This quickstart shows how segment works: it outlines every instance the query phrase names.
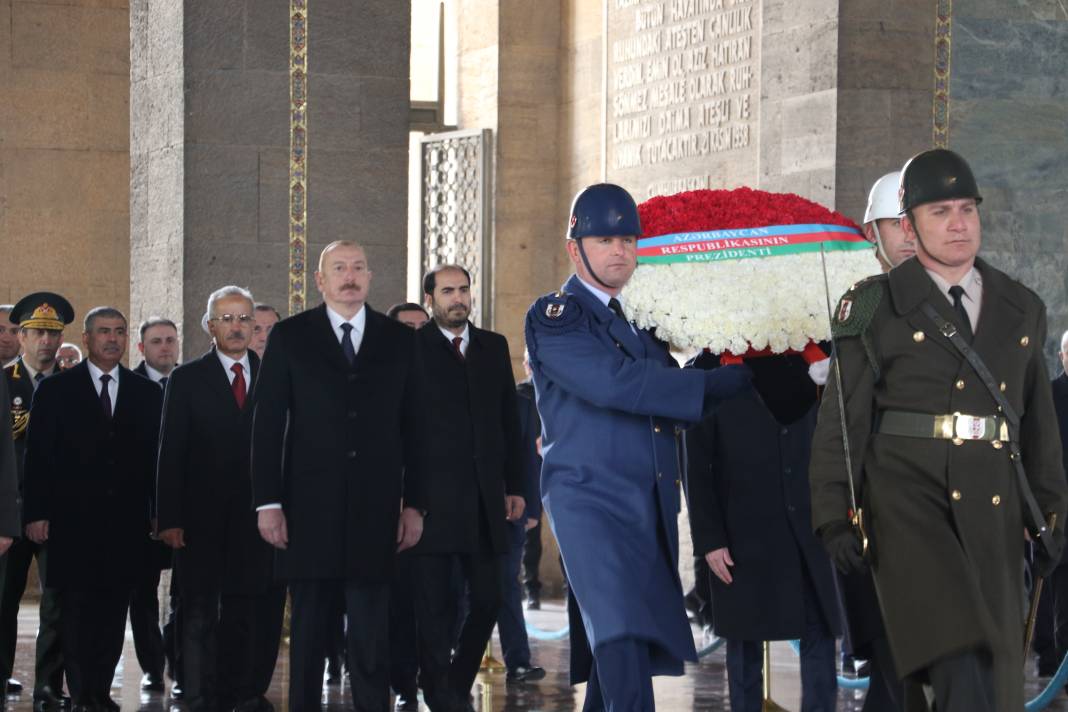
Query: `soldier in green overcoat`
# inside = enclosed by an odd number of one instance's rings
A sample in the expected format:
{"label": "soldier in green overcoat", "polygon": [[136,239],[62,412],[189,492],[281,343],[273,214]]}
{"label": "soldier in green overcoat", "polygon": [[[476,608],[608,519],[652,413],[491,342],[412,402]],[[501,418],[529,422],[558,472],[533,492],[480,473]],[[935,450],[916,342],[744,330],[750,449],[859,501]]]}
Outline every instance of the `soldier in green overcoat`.
{"label": "soldier in green overcoat", "polygon": [[[1047,330],[1045,306],[1036,294],[977,257],[981,239],[978,187],[967,163],[954,152],[938,149],[916,155],[904,167],[901,190],[902,224],[915,241],[917,255],[886,273],[857,284],[842,298],[832,317],[856,497],[870,541],[869,554],[897,672],[906,681],[906,707],[944,712],[1017,712],[1023,709],[1023,662],[1024,612],[1022,569],[1025,526],[1038,531],[1026,505],[1032,493],[1042,514],[1056,513],[1063,524],[1068,501],[1059,438],[1043,353]],[[834,370],[820,408],[810,470],[813,524],[840,570],[855,570],[865,565],[853,514]],[[983,380],[947,336],[955,328],[980,357],[1020,420],[1015,444],[1003,410]],[[1018,448],[1027,476],[1023,488],[1010,454]],[[1052,536],[1051,552],[1063,539],[1057,529]],[[930,317],[923,304],[931,304],[938,315]]]}

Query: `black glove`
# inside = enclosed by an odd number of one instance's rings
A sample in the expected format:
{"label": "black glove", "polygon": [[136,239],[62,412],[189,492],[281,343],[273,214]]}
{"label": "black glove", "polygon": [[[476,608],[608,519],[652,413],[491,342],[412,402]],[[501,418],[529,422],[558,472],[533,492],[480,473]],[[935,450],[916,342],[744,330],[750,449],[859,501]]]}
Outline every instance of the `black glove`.
{"label": "black glove", "polygon": [[[1051,546],[1047,547],[1037,542],[1033,545],[1034,549],[1032,570],[1035,577],[1048,578],[1061,562],[1061,557],[1064,547],[1065,537],[1063,529],[1057,527],[1042,536],[1044,537],[1052,537]],[[1046,551],[1052,551],[1052,558]]]}
{"label": "black glove", "polygon": [[746,364],[733,364],[706,371],[705,394],[712,402],[718,402],[726,400],[742,392],[749,387],[753,378],[753,372]]}
{"label": "black glove", "polygon": [[863,556],[862,545],[851,524],[844,519],[827,524],[820,528],[819,535],[833,562],[840,573],[844,575],[848,575],[865,571],[866,565]]}

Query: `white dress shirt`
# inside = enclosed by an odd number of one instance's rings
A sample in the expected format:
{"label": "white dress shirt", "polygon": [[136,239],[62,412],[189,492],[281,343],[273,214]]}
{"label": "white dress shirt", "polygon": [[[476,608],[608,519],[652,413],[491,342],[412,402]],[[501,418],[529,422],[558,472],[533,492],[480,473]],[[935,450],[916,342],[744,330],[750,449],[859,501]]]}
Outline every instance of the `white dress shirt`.
{"label": "white dress shirt", "polygon": [[[958,283],[963,288],[962,303],[971,323],[972,332],[974,333],[977,327],[980,315],[982,298],[982,279],[978,270],[972,267]],[[927,272],[938,288],[952,305],[953,298],[949,291],[951,285],[941,276],[928,269]]]}
{"label": "white dress shirt", "polygon": [[[578,281],[589,291],[608,309],[609,302],[613,297],[602,290],[588,283],[579,276]],[[628,321],[628,325],[630,326],[632,333],[638,334],[633,324]],[[621,296],[615,297],[622,310],[622,301]]]}
{"label": "white dress shirt", "polygon": [[216,349],[216,353],[227,375],[229,381],[232,387],[236,375],[232,369],[234,364],[240,364],[243,369],[246,396],[251,385],[251,375],[250,362],[247,350],[240,360],[235,360]]}
{"label": "white dress shirt", "polygon": [[93,384],[98,397],[101,395],[103,384],[99,378],[106,373],[111,377],[108,384],[109,393],[113,416],[117,404],[117,400],[119,385],[119,367],[116,365],[111,371],[105,372],[90,361],[87,361]]}
{"label": "white dress shirt", "polygon": [[146,360],[145,364],[146,373],[149,379],[155,383],[159,384],[162,379],[167,376],[150,366]]}
{"label": "white dress shirt", "polygon": [[458,336],[462,339],[461,343],[459,347],[461,355],[465,357],[470,341],[470,335],[469,324],[465,326],[463,331],[460,335],[455,334],[439,325],[439,329],[452,346],[453,339]]}
{"label": "white dress shirt", "polygon": [[339,344],[344,336],[342,325],[347,322],[353,326],[350,332],[350,338],[354,349],[354,353],[358,354],[360,349],[365,328],[366,320],[366,310],[364,306],[350,319],[346,320],[327,305],[326,310],[327,315]]}

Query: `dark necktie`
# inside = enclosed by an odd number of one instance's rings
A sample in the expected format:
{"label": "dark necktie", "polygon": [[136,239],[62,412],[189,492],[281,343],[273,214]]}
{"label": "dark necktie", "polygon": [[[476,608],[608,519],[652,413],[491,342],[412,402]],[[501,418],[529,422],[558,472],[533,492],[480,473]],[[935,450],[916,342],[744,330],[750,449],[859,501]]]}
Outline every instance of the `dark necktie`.
{"label": "dark necktie", "polygon": [[353,329],[353,325],[347,322],[340,325],[343,332],[341,343],[341,347],[344,355],[350,366],[354,366],[356,355],[355,350],[352,342],[351,333]]}
{"label": "dark necktie", "polygon": [[608,304],[608,308],[617,316],[622,320],[627,321],[625,316],[621,307],[621,303],[614,297],[609,300]]}
{"label": "dark necktie", "polygon": [[160,388],[165,391],[167,383],[169,379],[169,377],[165,376],[158,381]]}
{"label": "dark necktie", "polygon": [[246,398],[246,385],[243,373],[243,366],[239,363],[235,363],[230,367],[235,375],[231,384],[233,393],[236,401],[239,408],[243,408]]}
{"label": "dark necktie", "polygon": [[949,288],[949,292],[953,299],[953,307],[957,314],[961,327],[960,332],[964,339],[970,343],[973,338],[973,333],[969,316],[962,302],[962,297],[964,293],[964,289],[959,285],[954,285]]}
{"label": "dark necktie", "polygon": [[465,358],[463,353],[461,347],[463,341],[462,337],[458,336],[452,339],[452,343],[455,353],[462,362]]}
{"label": "dark necktie", "polygon": [[34,390],[44,378],[44,374],[40,371],[35,374],[33,378],[34,382]]}
{"label": "dark necktie", "polygon": [[100,395],[101,406],[106,419],[110,421],[113,413],[112,402],[108,385],[112,378],[109,374],[102,374],[99,379],[102,385]]}

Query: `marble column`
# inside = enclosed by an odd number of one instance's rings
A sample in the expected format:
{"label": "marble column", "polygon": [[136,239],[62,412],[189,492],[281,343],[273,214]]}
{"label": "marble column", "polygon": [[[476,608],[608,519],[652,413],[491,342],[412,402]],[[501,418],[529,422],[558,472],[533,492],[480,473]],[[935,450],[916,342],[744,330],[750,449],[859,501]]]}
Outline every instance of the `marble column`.
{"label": "marble column", "polygon": [[[210,291],[227,283],[249,287],[259,301],[270,303],[285,314],[289,285],[289,2],[285,0],[218,0],[214,2],[133,0],[130,10],[131,81],[130,142],[131,166],[131,308],[133,320],[155,313],[174,318],[182,330],[184,359],[200,353],[209,343],[199,324]],[[365,244],[374,274],[370,303],[382,310],[403,298],[406,251],[410,4],[391,0],[310,0],[308,9],[307,232],[307,305],[320,303],[311,275],[321,248],[335,239],[355,239]]]}

